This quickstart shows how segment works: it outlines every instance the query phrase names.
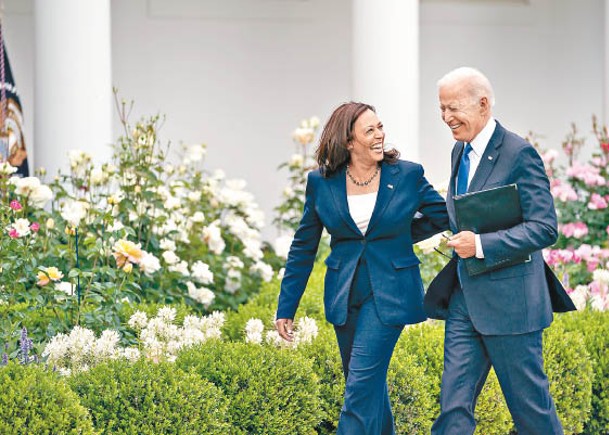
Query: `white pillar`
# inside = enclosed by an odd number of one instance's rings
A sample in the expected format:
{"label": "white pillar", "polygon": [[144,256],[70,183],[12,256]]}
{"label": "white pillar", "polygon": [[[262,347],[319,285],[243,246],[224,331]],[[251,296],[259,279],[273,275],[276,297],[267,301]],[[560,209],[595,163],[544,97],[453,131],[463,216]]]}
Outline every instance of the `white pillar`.
{"label": "white pillar", "polygon": [[352,58],[353,66],[352,96],[354,100],[371,104],[376,107],[387,133],[386,140],[395,144],[404,159],[419,161],[419,142],[418,138],[419,116],[419,0],[353,0]]}
{"label": "white pillar", "polygon": [[69,168],[68,151],[76,149],[90,153],[96,162],[108,161],[111,154],[113,101],[111,75],[110,0],[35,0],[35,120],[34,124],[35,161],[31,168],[45,167],[51,177],[60,169],[66,174]]}
{"label": "white pillar", "polygon": [[605,0],[604,7],[604,82],[603,86],[604,88],[603,111],[603,120],[605,125],[609,125],[609,0]]}

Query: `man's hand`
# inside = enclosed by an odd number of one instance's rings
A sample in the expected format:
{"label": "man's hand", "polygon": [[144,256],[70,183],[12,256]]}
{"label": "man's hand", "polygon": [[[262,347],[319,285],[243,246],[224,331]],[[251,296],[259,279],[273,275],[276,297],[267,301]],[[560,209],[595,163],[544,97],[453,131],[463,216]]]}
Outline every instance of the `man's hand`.
{"label": "man's hand", "polygon": [[285,340],[289,342],[293,341],[293,319],[277,319],[275,322],[276,329],[281,337]]}
{"label": "man's hand", "polygon": [[463,231],[451,237],[449,241],[447,242],[447,246],[452,247],[458,255],[462,258],[467,258],[474,257],[476,253],[475,238],[475,234],[470,231]]}

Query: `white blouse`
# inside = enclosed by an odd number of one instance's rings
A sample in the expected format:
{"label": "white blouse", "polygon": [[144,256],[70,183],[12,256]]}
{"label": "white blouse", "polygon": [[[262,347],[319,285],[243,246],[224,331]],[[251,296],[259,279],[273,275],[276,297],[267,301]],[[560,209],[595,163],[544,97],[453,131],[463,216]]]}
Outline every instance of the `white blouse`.
{"label": "white blouse", "polygon": [[363,235],[366,233],[370,220],[376,201],[378,192],[372,192],[372,193],[356,195],[347,195],[349,210],[352,218]]}

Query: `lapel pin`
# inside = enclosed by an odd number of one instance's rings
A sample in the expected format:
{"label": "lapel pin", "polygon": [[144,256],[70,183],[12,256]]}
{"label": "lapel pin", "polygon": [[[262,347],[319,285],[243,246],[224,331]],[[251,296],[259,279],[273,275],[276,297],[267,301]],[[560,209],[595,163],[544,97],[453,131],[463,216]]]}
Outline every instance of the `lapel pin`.
{"label": "lapel pin", "polygon": [[493,158],[492,156],[488,156],[488,160],[491,160],[492,162]]}
{"label": "lapel pin", "polygon": [[390,189],[393,189],[395,187],[391,184],[389,184],[386,186]]}

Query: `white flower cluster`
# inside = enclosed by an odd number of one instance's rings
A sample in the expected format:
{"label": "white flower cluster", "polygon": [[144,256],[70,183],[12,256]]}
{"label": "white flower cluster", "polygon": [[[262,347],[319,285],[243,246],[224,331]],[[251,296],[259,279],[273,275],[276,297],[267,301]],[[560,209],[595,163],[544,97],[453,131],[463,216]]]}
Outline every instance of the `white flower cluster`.
{"label": "white flower cluster", "polygon": [[250,267],[250,272],[256,274],[260,275],[260,276],[264,282],[270,282],[274,275],[274,271],[270,265],[261,261],[258,261]]}
{"label": "white flower cluster", "polygon": [[[25,197],[27,197],[29,204],[40,209],[44,208],[48,201],[52,199],[53,195],[51,189],[47,186],[42,184],[38,178],[34,177],[10,177],[9,183],[15,186],[15,194]],[[0,174],[2,174],[7,170],[0,170]]]}
{"label": "white flower cluster", "polygon": [[[294,330],[293,341],[289,342],[280,337],[278,333],[275,329],[270,329],[264,334],[264,324],[260,319],[252,318],[247,321],[245,328],[245,341],[249,343],[260,344],[264,341],[275,346],[282,347],[296,347],[301,344],[311,343],[318,336],[318,327],[314,319],[305,316],[296,321]],[[263,341],[263,335],[266,338]]]}
{"label": "white flower cluster", "polygon": [[90,163],[92,162],[92,156],[88,153],[81,150],[72,150],[69,152],[70,168],[73,175],[79,178],[83,178],[90,167]]}
{"label": "white flower cluster", "polygon": [[213,291],[205,287],[199,287],[195,286],[192,282],[187,282],[188,295],[193,299],[198,302],[202,304],[206,309],[211,305],[215,298]]}
{"label": "white flower cluster", "polygon": [[221,339],[221,328],[225,320],[224,313],[216,312],[201,318],[192,315],[185,317],[182,328],[174,324],[176,313],[175,309],[170,307],[163,307],[158,312],[156,317],[148,319],[145,313],[138,311],[130,318],[128,325],[139,331],[139,337],[143,355],[148,359],[154,362],[167,361],[173,362],[177,357],[177,353],[185,347],[204,342],[210,339]]}
{"label": "white flower cluster", "polygon": [[314,116],[310,118],[302,120],[300,126],[296,129],[294,131],[292,135],[294,141],[302,146],[312,143],[315,137],[315,133],[320,123],[320,119]]}
{"label": "white flower cluster", "polygon": [[86,217],[91,205],[90,203],[83,201],[69,201],[64,203],[61,209],[61,214],[62,218],[66,220],[69,225],[74,228],[79,226],[80,222]]}
{"label": "white flower cluster", "polygon": [[103,361],[123,357],[132,359],[136,353],[139,359],[139,354],[136,349],[125,349],[118,346],[120,339],[118,332],[111,330],[104,330],[100,337],[96,338],[94,332],[86,328],[77,326],[68,334],[59,334],[53,337],[46,346],[42,354],[43,358],[48,356],[47,363],[63,374],[67,375],[74,372],[85,371],[91,367]]}
{"label": "white flower cluster", "polygon": [[291,234],[287,234],[277,237],[273,245],[275,252],[278,256],[282,258],[287,259],[293,238],[294,234],[290,233]]}
{"label": "white flower cluster", "polygon": [[182,164],[186,166],[194,165],[202,161],[207,152],[205,145],[201,144],[193,144],[191,145],[187,145],[183,146],[184,151],[184,155],[182,160]]}
{"label": "white flower cluster", "polygon": [[220,221],[216,220],[209,225],[203,228],[202,235],[204,240],[207,244],[211,252],[217,255],[221,255],[224,250],[226,245],[222,236],[220,226]]}
{"label": "white flower cluster", "polygon": [[225,291],[231,294],[236,293],[239,289],[241,285],[241,281],[242,277],[241,270],[244,266],[244,264],[239,257],[233,256],[229,256],[226,260],[224,267],[226,271]]}
{"label": "white flower cluster", "polygon": [[59,334],[52,338],[43,351],[42,356],[47,358],[47,363],[64,375],[87,370],[95,365],[108,360],[123,358],[133,362],[138,360],[142,356],[154,362],[167,361],[174,362],[179,350],[208,340],[221,338],[221,329],[225,320],[224,313],[216,312],[204,317],[189,316],[185,317],[182,328],[174,324],[176,313],[175,309],[170,307],[162,307],[157,313],[156,317],[149,319],[145,313],[140,311],[135,312],[128,321],[128,325],[137,331],[141,347],[119,347],[120,337],[119,333],[113,330],[104,330],[100,337],[96,338],[94,332],[88,329],[77,326],[68,334]]}

